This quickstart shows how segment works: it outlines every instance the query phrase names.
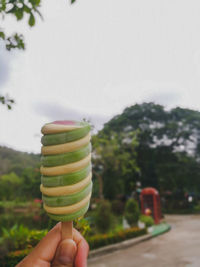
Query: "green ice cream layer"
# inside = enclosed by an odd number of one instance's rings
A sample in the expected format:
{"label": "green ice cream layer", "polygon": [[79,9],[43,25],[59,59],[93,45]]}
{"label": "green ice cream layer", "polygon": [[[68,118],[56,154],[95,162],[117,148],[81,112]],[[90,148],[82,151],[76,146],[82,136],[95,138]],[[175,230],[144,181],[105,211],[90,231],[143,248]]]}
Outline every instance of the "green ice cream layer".
{"label": "green ice cream layer", "polygon": [[80,191],[76,193],[68,195],[56,196],[49,196],[43,195],[42,198],[43,201],[47,206],[52,207],[58,207],[69,206],[79,202],[83,199],[91,192],[92,188],[92,182],[90,182],[87,186]]}
{"label": "green ice cream layer", "polygon": [[87,211],[89,207],[89,201],[83,208],[78,211],[74,213],[63,215],[57,215],[48,213],[49,217],[54,220],[63,222],[68,221],[72,221],[78,218],[79,218],[84,215]]}
{"label": "green ice cream layer", "polygon": [[80,170],[75,172],[62,175],[54,176],[42,176],[41,179],[43,186],[48,187],[53,187],[70,185],[75,184],[79,182],[88,176],[92,168],[92,165],[90,164],[84,168]]}
{"label": "green ice cream layer", "polygon": [[73,130],[60,133],[52,134],[46,134],[42,137],[41,142],[44,146],[55,145],[62,144],[74,141],[82,138],[88,134],[91,128],[90,125],[86,124],[81,128],[80,128]]}
{"label": "green ice cream layer", "polygon": [[80,149],[72,152],[62,153],[64,154],[50,155],[44,156],[44,154],[41,158],[41,162],[44,167],[53,167],[75,162],[79,161],[84,158],[88,156],[91,152],[91,143],[88,144]]}

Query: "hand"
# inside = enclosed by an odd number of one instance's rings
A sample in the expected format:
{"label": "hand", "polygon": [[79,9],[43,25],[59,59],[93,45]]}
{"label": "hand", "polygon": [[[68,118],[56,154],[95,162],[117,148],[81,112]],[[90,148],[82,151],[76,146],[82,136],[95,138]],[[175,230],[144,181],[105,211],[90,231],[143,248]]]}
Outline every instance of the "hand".
{"label": "hand", "polygon": [[24,258],[16,267],[51,267],[49,266],[56,267],[72,267],[74,262],[74,267],[87,267],[87,258],[89,250],[89,247],[86,241],[79,232],[75,229],[73,229],[73,240],[69,239],[63,240],[61,242],[61,223],[58,223],[38,244],[32,251],[29,255]]}

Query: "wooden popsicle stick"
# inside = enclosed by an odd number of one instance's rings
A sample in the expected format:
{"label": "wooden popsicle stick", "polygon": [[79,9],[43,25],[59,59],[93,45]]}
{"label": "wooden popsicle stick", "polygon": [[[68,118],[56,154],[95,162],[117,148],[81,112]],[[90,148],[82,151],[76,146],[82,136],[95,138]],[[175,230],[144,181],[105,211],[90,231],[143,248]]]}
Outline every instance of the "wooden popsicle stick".
{"label": "wooden popsicle stick", "polygon": [[62,240],[67,239],[73,239],[73,221],[68,221],[66,222],[62,222],[61,224]]}
{"label": "wooden popsicle stick", "polygon": [[[68,221],[70,222],[66,221],[68,222],[61,222],[61,239],[63,240],[68,239],[72,239],[73,241],[73,221]],[[72,264],[68,264],[67,266],[61,265],[56,267],[72,267],[74,266],[73,262]]]}

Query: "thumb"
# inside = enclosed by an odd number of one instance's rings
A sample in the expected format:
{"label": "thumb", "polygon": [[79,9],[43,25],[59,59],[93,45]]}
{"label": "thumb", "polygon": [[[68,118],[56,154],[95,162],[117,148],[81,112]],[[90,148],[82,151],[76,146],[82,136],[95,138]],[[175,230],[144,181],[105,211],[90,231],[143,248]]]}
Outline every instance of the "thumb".
{"label": "thumb", "polygon": [[71,239],[66,239],[62,241],[61,242],[58,247],[56,253],[55,257],[52,263],[52,267],[73,267],[74,260],[76,255],[77,247],[75,242]]}

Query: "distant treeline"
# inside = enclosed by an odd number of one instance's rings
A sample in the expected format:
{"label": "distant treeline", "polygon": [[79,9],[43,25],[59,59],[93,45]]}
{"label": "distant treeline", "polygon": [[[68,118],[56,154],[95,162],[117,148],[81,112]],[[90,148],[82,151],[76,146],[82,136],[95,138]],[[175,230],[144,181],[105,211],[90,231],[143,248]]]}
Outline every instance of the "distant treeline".
{"label": "distant treeline", "polygon": [[8,148],[4,146],[0,146],[0,175],[5,174],[7,174],[11,172],[15,172],[17,175],[21,175],[24,169],[28,167],[33,167],[33,168],[37,166],[40,160],[40,156],[37,154],[22,152],[14,150],[15,149]]}
{"label": "distant treeline", "polygon": [[[200,182],[200,112],[193,110],[178,107],[167,111],[163,106],[152,103],[144,103],[126,108],[122,113],[112,118],[109,122],[105,124],[102,130],[92,138],[93,148],[93,178],[94,182],[93,195],[95,197],[114,199],[126,196],[130,196],[136,188],[136,183],[140,182],[142,187],[152,186],[158,189],[163,195],[171,193],[182,196],[188,192],[199,194]],[[2,198],[14,199],[15,197],[24,198],[40,197],[39,186],[40,182],[39,165],[39,155],[24,153],[12,150],[5,147],[0,147],[0,194]]]}
{"label": "distant treeline", "polygon": [[106,198],[112,199],[122,194],[130,195],[135,188],[137,181],[141,182],[142,187],[152,186],[158,189],[163,195],[172,193],[177,196],[183,196],[188,192],[198,193],[200,189],[200,112],[193,110],[178,107],[167,111],[163,106],[152,103],[143,103],[143,104],[131,106],[127,108],[120,114],[111,119],[97,135],[93,138],[94,154],[96,154],[94,158],[94,168],[97,180],[101,180],[101,184],[103,188],[103,193]]}

